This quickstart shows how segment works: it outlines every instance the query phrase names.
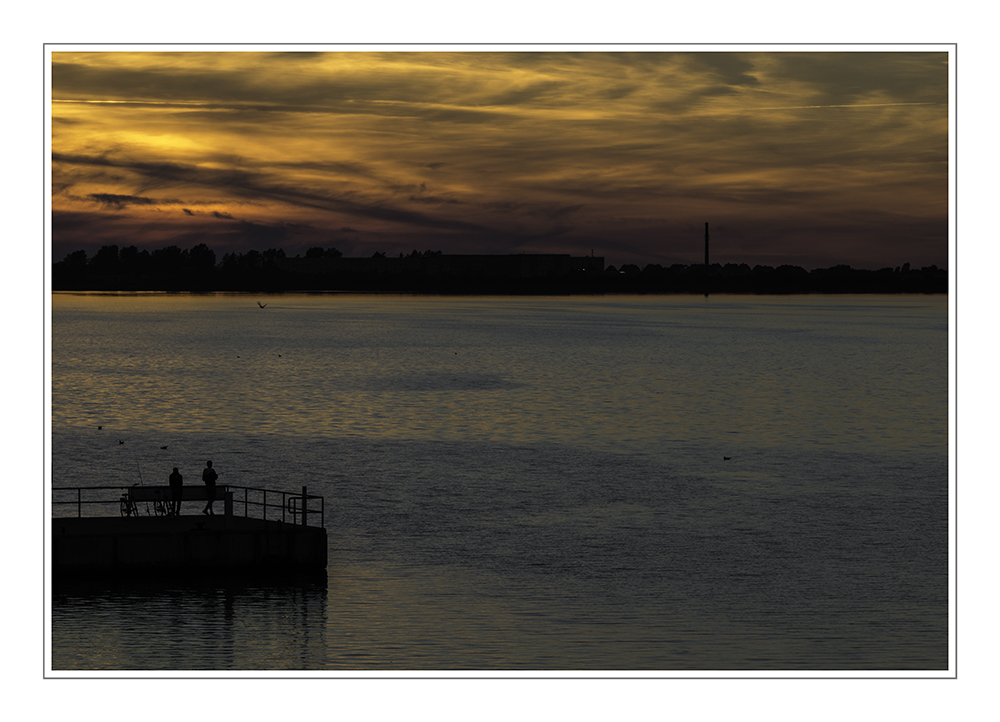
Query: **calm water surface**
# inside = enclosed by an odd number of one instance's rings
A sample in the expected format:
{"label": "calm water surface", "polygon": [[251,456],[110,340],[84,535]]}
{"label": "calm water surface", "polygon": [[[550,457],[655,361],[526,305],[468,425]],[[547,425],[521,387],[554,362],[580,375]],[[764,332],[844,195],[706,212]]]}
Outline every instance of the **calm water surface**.
{"label": "calm water surface", "polygon": [[940,670],[948,669],[948,318],[945,297],[752,297],[448,298],[342,295],[273,295],[262,310],[252,296],[54,294],[52,305],[52,473],[54,486],[162,483],[175,465],[193,481],[209,457],[225,483],[324,494],[331,554],[326,577],[286,585],[228,581],[77,586],[55,588],[52,605],[53,670]]}

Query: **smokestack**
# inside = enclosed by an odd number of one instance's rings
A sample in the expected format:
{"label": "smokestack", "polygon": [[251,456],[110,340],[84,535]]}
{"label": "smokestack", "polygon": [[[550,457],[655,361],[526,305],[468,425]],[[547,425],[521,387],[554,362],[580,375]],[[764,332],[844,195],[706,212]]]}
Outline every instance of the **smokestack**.
{"label": "smokestack", "polygon": [[708,267],[709,265],[709,226],[708,222],[705,222],[705,266]]}

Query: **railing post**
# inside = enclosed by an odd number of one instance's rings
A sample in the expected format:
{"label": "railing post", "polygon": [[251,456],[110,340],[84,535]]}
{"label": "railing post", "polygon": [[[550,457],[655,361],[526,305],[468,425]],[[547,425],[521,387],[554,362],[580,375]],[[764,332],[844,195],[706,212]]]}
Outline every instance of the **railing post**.
{"label": "railing post", "polygon": [[303,485],[302,490],[302,525],[306,527],[307,511],[307,487]]}
{"label": "railing post", "polygon": [[82,490],[79,486],[77,489],[78,503],[78,518],[81,518],[82,514]]}

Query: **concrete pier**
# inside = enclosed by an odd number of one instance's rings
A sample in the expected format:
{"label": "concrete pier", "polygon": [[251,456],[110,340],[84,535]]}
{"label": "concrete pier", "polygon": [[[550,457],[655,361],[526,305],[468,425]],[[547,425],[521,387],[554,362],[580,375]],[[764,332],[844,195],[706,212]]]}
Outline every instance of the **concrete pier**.
{"label": "concrete pier", "polygon": [[324,570],[327,563],[327,534],[325,528],[305,526],[276,521],[225,515],[201,516],[52,518],[52,573],[56,579],[81,575],[115,575],[164,574],[302,572]]}

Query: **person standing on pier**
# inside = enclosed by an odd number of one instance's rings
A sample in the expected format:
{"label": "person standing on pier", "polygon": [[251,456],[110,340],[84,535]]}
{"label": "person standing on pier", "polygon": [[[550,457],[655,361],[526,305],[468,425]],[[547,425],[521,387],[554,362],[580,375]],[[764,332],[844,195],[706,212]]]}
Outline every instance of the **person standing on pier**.
{"label": "person standing on pier", "polygon": [[171,491],[171,515],[179,516],[181,506],[183,478],[179,472],[177,467],[173,467],[173,470],[169,477],[169,483]]}
{"label": "person standing on pier", "polygon": [[214,463],[210,460],[206,462],[206,467],[203,471],[202,478],[206,486],[207,503],[202,514],[210,515],[214,515],[213,503],[215,499],[216,483],[218,476],[217,472],[212,467]]}

